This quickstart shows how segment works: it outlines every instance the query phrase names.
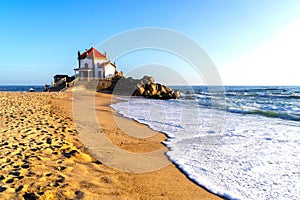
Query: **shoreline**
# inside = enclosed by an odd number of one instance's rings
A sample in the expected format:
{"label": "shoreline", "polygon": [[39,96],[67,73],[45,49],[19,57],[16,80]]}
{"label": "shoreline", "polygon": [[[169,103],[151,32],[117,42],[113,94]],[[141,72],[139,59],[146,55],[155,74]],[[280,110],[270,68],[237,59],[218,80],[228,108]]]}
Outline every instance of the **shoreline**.
{"label": "shoreline", "polygon": [[[101,98],[109,98],[105,102],[100,105],[96,103],[96,109],[100,107],[106,107],[99,110],[103,110],[97,114],[97,116],[102,115],[102,116],[109,113],[115,117],[120,118],[126,121],[126,124],[131,123],[137,126],[148,129],[147,131],[154,133],[154,136],[145,139],[141,139],[133,138],[130,136],[122,136],[126,139],[129,138],[132,143],[135,147],[135,149],[132,149],[130,144],[125,144],[123,143],[120,145],[117,140],[113,143],[126,150],[136,151],[141,152],[147,152],[152,151],[158,148],[165,148],[167,153],[169,151],[168,147],[162,143],[168,139],[168,137],[165,133],[153,130],[146,124],[141,123],[133,119],[125,117],[112,108],[110,105],[119,101],[115,99],[111,99],[113,95],[102,93],[96,93],[96,102]],[[176,164],[172,162],[166,154],[163,155],[168,159],[169,165],[161,169],[157,170],[159,174],[161,170],[162,171],[167,170],[173,171],[166,176],[176,177],[180,177],[178,181],[182,181],[182,185],[185,185],[181,192],[189,193],[181,198],[186,198],[186,195],[188,195],[190,199],[214,199],[225,198],[213,193],[204,187],[205,186],[200,185],[193,180],[189,178],[183,170],[179,168]],[[145,146],[145,143],[152,142],[150,149],[145,150],[141,150],[139,145]],[[99,124],[105,126],[108,121],[102,122],[98,119]],[[114,138],[109,135],[106,135],[113,141],[117,138]],[[144,178],[142,174],[135,174],[139,177]],[[146,174],[158,173],[154,171],[152,172],[146,172]],[[198,191],[202,195],[197,196]],[[160,176],[164,176],[161,173]],[[173,193],[176,191],[172,191]]]}
{"label": "shoreline", "polygon": [[[191,180],[173,163],[164,168],[151,172],[136,174],[120,171],[107,166],[87,151],[79,136],[73,121],[72,102],[72,94],[68,92],[58,93],[10,93],[0,92],[1,101],[8,102],[16,107],[8,105],[3,106],[0,114],[1,125],[1,146],[0,198],[7,199],[33,195],[42,199],[68,198],[89,199],[221,199],[216,195],[211,193]],[[158,132],[152,137],[148,139],[137,139],[128,135],[120,130],[112,118],[114,112],[127,122],[140,127],[148,127],[133,120],[121,116],[109,106],[111,102],[110,95],[104,94],[96,94],[96,104],[97,115],[102,117],[100,124],[107,137],[116,145],[128,151],[143,153],[159,148],[166,148],[162,143],[167,137],[162,133]],[[15,156],[8,161],[5,152]],[[22,143],[29,146],[22,147]]]}
{"label": "shoreline", "polygon": [[[179,171],[183,174],[184,174],[187,179],[198,186],[202,189],[203,189],[207,192],[221,199],[230,199],[225,197],[227,196],[222,196],[218,194],[214,193],[208,189],[205,185],[200,184],[196,181],[189,177],[186,173],[180,166],[175,163],[165,154],[165,155],[169,161],[171,165],[174,165],[178,170]],[[165,147],[169,150],[169,149],[163,142],[169,139],[170,137],[165,133],[161,131],[157,131],[152,129],[148,124],[137,121],[136,119],[127,117],[121,114],[116,110],[109,106],[111,105],[111,104],[107,106],[112,109],[112,111],[116,113],[116,115],[120,116],[120,117],[128,119],[133,121],[136,123],[146,127],[151,130],[155,132],[157,132],[157,134],[162,134],[165,138],[164,140],[160,142]],[[118,101],[119,100],[115,100],[117,101],[113,103],[117,103]],[[106,94],[108,93],[103,93],[99,92],[102,94]],[[144,98],[143,96],[142,98]]]}

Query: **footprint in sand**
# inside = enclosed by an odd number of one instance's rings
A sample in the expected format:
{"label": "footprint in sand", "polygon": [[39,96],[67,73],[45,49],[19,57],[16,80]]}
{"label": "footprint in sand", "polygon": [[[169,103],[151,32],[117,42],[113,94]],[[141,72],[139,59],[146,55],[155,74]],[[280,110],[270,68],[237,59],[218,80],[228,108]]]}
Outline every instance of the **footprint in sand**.
{"label": "footprint in sand", "polygon": [[15,188],[15,192],[18,192],[22,190],[24,186],[22,185],[20,186],[16,189]]}
{"label": "footprint in sand", "polygon": [[39,198],[34,194],[36,193],[28,193],[26,192],[23,196],[24,200],[34,200]]}
{"label": "footprint in sand", "polygon": [[25,163],[26,164],[22,164],[21,167],[21,168],[26,169],[27,169],[31,166],[29,164]]}
{"label": "footprint in sand", "polygon": [[13,179],[9,179],[5,182],[8,183],[13,183],[14,180]]}
{"label": "footprint in sand", "polygon": [[7,188],[5,187],[0,186],[0,193],[5,191]]}
{"label": "footprint in sand", "polygon": [[77,153],[79,152],[77,150],[73,150],[69,152],[67,152],[66,153],[65,148],[62,153],[66,158],[71,158],[71,156],[73,156]]}

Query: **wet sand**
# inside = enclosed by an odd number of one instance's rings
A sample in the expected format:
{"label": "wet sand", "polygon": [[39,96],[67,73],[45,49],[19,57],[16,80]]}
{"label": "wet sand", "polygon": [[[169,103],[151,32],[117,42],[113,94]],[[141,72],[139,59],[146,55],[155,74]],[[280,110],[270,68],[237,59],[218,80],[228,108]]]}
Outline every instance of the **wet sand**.
{"label": "wet sand", "polygon": [[[72,94],[67,92],[57,93],[8,93],[2,92],[0,96],[0,169],[0,199],[87,199],[217,199],[220,198],[208,192],[192,182],[171,163],[164,168],[145,173],[128,173],[108,166],[89,150],[82,144],[82,136],[77,130],[73,121]],[[113,144],[127,151],[139,153],[149,152],[159,149],[167,150],[162,143],[166,138],[163,134],[154,132],[151,138],[139,139],[128,135],[118,127],[113,117],[114,114],[126,123],[132,123],[136,126],[146,127],[131,120],[120,117],[108,106],[111,102],[111,95],[103,94],[96,94],[96,114],[102,130]]]}

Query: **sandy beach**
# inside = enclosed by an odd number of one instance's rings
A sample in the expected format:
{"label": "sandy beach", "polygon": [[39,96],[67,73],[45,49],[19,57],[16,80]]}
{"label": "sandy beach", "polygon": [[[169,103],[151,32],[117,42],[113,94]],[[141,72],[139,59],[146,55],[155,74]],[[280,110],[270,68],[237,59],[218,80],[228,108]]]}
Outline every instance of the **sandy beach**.
{"label": "sandy beach", "polygon": [[[87,151],[80,138],[73,119],[72,106],[72,93],[65,92],[55,93],[25,93],[1,92],[0,97],[0,141],[0,199],[219,199],[219,197],[208,192],[192,182],[171,163],[166,167],[152,172],[142,173],[130,173],[121,171],[105,165],[102,161],[95,158],[92,153]],[[99,123],[109,140],[124,150],[141,153],[153,151],[157,149],[166,149],[162,143],[166,138],[162,133],[154,133],[152,137],[144,139],[140,139],[129,136],[121,130],[115,122],[113,114],[128,123],[132,123],[136,126],[144,126],[134,121],[120,117],[116,112],[109,107],[111,103],[111,95],[105,94],[96,94],[96,113],[98,117]]]}

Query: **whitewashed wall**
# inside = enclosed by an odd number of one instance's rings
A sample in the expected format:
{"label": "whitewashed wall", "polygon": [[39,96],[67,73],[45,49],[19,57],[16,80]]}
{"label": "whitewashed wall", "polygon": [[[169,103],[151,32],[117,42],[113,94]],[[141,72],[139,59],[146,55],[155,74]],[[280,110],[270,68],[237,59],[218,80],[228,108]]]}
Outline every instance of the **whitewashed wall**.
{"label": "whitewashed wall", "polygon": [[[98,66],[96,65],[100,64],[100,65],[108,61],[105,59],[95,59],[94,61],[95,67],[95,71],[91,72],[90,71],[90,76],[97,78],[102,78],[106,78],[110,77],[114,75],[116,70],[114,66],[110,64],[110,63],[106,65],[102,68],[98,68]],[[88,65],[88,68],[93,68],[92,61],[92,59],[85,58],[85,59],[80,60],[80,68],[85,68],[85,63],[89,64]],[[99,72],[101,72],[101,77],[99,76]],[[105,77],[104,76],[104,69],[105,71]]]}
{"label": "whitewashed wall", "polygon": [[[102,68],[98,68],[98,63],[100,65],[105,62],[107,61],[105,60],[100,60],[96,59],[94,60],[95,66],[95,77],[98,78],[104,78],[103,75],[104,69]],[[99,72],[101,72],[101,77],[99,77]]]}
{"label": "whitewashed wall", "polygon": [[85,63],[89,64],[88,65],[88,68],[92,68],[92,59],[85,58],[85,59],[80,60],[80,68],[85,68]]}
{"label": "whitewashed wall", "polygon": [[110,64],[107,64],[105,67],[105,78],[107,78],[113,76],[115,74],[115,70],[116,70],[114,66]]}

